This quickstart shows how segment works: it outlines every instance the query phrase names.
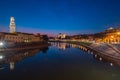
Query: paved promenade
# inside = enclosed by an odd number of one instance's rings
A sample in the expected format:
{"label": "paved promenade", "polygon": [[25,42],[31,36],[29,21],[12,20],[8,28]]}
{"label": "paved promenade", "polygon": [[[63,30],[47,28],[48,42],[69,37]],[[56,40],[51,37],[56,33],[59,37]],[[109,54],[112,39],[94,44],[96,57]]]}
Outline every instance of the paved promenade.
{"label": "paved promenade", "polygon": [[99,43],[93,43],[95,44],[91,44],[89,47],[105,55],[110,56],[115,58],[119,58],[120,60],[120,54],[119,50],[116,49],[115,46],[110,46],[109,44]]}

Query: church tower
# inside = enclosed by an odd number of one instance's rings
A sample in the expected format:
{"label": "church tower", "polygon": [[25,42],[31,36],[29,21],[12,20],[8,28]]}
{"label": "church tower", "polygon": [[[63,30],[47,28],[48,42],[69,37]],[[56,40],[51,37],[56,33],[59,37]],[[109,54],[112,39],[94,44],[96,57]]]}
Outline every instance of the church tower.
{"label": "church tower", "polygon": [[10,27],[9,25],[10,29],[10,33],[15,33],[16,31],[15,21],[14,17],[11,17],[10,20]]}

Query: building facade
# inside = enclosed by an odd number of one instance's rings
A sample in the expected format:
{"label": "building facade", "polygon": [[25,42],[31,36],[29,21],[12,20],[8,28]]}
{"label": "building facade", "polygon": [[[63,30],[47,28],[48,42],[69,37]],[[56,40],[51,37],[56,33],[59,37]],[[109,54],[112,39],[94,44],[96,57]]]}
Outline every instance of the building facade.
{"label": "building facade", "polygon": [[116,43],[114,44],[119,43],[120,43],[120,28],[113,28],[109,29],[104,32],[105,36],[103,37],[102,41],[108,43]]}
{"label": "building facade", "polygon": [[16,43],[14,42],[19,43],[23,43],[23,42],[27,43],[34,42],[38,42],[43,41],[43,36],[39,34],[40,35],[36,34],[38,35],[28,33],[16,32],[15,20],[14,17],[11,17],[10,20],[10,26],[9,27],[10,33],[4,32],[0,32],[0,40],[6,42],[12,42]]}
{"label": "building facade", "polygon": [[74,40],[83,41],[83,42],[87,41],[91,42],[90,41],[94,42],[105,43],[119,44],[120,44],[120,28],[114,28],[110,27],[110,28],[102,32],[93,34],[89,34],[79,35],[72,36],[70,39]]}
{"label": "building facade", "polygon": [[57,37],[60,39],[65,39],[66,38],[66,34],[63,34],[59,33],[59,35]]}
{"label": "building facade", "polygon": [[23,42],[27,43],[32,42],[36,42],[43,41],[42,36],[41,38],[42,35],[37,36],[39,35],[37,35],[26,33],[17,32],[13,34],[14,33],[7,33],[1,32],[0,34],[0,38],[2,41],[9,42],[20,42],[18,43]]}

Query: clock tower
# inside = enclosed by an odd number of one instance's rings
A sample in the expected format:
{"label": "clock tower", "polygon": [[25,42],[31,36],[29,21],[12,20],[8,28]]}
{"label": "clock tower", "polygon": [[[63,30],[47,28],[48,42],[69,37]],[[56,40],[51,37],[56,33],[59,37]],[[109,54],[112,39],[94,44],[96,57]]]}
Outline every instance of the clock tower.
{"label": "clock tower", "polygon": [[10,27],[9,25],[10,29],[10,33],[15,33],[16,31],[15,21],[14,17],[11,17],[10,20]]}

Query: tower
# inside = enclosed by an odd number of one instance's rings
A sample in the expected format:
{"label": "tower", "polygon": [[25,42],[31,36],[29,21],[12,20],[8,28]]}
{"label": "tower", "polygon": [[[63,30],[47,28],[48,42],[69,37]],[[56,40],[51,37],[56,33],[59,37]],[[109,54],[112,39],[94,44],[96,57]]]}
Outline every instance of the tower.
{"label": "tower", "polygon": [[10,27],[9,25],[10,29],[10,33],[15,33],[16,31],[15,21],[14,17],[11,17],[10,20]]}

